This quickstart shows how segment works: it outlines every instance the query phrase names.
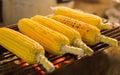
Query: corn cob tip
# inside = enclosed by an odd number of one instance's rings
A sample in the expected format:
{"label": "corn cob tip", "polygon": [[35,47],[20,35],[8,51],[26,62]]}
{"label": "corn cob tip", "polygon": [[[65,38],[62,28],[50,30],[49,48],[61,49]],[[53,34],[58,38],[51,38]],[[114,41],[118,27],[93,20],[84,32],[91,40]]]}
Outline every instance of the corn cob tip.
{"label": "corn cob tip", "polygon": [[61,54],[71,53],[72,54],[77,55],[82,57],[83,55],[84,57],[84,50],[83,50],[80,48],[75,47],[71,46],[63,45],[61,47]]}
{"label": "corn cob tip", "polygon": [[26,20],[30,19],[28,18],[23,18],[19,20],[17,24],[18,24],[18,27],[20,23],[25,21]]}
{"label": "corn cob tip", "polygon": [[99,42],[103,42],[111,46],[118,46],[118,41],[115,39],[102,35],[98,35],[96,38],[96,41]]}
{"label": "corn cob tip", "polygon": [[44,56],[43,58],[43,55],[41,59],[40,57],[40,65],[42,62],[43,67],[48,71],[46,72],[50,72],[49,73],[54,71],[55,69],[53,64]]}
{"label": "corn cob tip", "polygon": [[85,51],[85,54],[90,55],[94,52],[94,51],[90,48],[80,39],[75,39],[75,41],[73,43],[74,46],[81,48]]}
{"label": "corn cob tip", "polygon": [[54,15],[55,14],[50,14],[46,16],[38,15],[36,15],[30,18],[30,19],[34,20],[36,18],[42,17],[49,18],[49,17]]}
{"label": "corn cob tip", "polygon": [[36,15],[32,17],[29,19],[34,19],[34,17],[38,17],[42,15]]}
{"label": "corn cob tip", "polygon": [[36,15],[34,16],[33,16],[29,19],[32,19],[37,16],[38,16],[40,15]]}
{"label": "corn cob tip", "polygon": [[100,23],[102,24],[97,27],[101,30],[107,29],[111,29],[112,27],[112,25],[108,23]]}
{"label": "corn cob tip", "polygon": [[48,71],[46,72],[50,72],[49,73],[54,71],[55,69],[53,64],[40,52],[36,52],[35,55],[35,61],[38,62],[38,63],[43,65],[43,67]]}

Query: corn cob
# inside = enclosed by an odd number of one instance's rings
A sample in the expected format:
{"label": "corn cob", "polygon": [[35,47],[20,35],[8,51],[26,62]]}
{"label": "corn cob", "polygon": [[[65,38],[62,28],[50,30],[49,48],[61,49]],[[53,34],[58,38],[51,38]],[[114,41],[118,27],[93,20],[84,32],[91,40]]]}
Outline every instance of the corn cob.
{"label": "corn cob", "polygon": [[54,68],[53,64],[49,61],[48,60],[45,56],[44,54],[45,54],[44,48],[38,43],[30,38],[14,30],[7,28],[0,28],[0,45],[1,45],[5,48],[13,53],[19,57],[22,58],[22,59],[30,64],[38,63],[39,64],[41,63],[45,68],[48,72],[52,72],[54,69]]}
{"label": "corn cob", "polygon": [[110,29],[112,26],[107,23],[105,25],[102,21],[102,18],[98,16],[91,14],[83,12],[78,11],[67,7],[53,7],[54,13],[57,15],[62,15],[70,17],[76,19],[80,21],[82,21],[89,24],[93,25],[97,27],[101,30],[106,29]]}
{"label": "corn cob", "polygon": [[47,51],[53,54],[58,55],[64,54],[67,53],[71,53],[76,55],[80,55],[79,56],[84,54],[84,51],[82,49],[74,47],[68,46],[70,43],[69,39],[64,35],[55,31],[44,26],[30,19],[26,18],[22,19],[18,22],[18,27],[21,32],[26,35],[30,37],[38,42],[43,46],[45,47],[46,51]]}
{"label": "corn cob", "polygon": [[54,19],[67,25],[77,30],[78,32],[79,30],[79,34],[80,33],[83,40],[86,44],[90,45],[94,45],[99,42],[103,42],[109,44],[111,46],[118,46],[118,41],[116,39],[110,38],[106,36],[101,35],[100,30],[96,27],[89,24],[85,23],[81,21],[75,20],[75,19],[60,15],[55,15],[53,16],[49,17],[53,19]]}
{"label": "corn cob", "polygon": [[68,26],[55,20],[49,18],[44,16],[37,15],[33,17],[32,16],[32,20],[33,20],[45,26],[50,28],[63,34],[67,36],[69,39],[72,45],[73,44],[77,42],[78,42],[75,46],[82,48],[84,50],[85,50],[86,55],[87,54],[89,54],[93,53],[93,50],[91,49],[84,43],[83,42],[81,39],[81,37],[79,33],[79,32]]}

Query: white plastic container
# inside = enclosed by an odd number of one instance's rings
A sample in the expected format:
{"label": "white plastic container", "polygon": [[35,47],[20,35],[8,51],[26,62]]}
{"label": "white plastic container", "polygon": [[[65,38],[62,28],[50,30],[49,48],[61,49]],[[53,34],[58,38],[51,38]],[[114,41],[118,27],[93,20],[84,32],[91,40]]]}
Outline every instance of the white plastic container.
{"label": "white plastic container", "polygon": [[38,14],[43,15],[48,15],[52,13],[52,10],[50,8],[51,6],[55,6],[56,4],[56,0],[3,0],[3,20],[4,24],[9,25],[7,24],[12,24],[17,23],[19,19],[26,17],[28,17],[28,18]]}

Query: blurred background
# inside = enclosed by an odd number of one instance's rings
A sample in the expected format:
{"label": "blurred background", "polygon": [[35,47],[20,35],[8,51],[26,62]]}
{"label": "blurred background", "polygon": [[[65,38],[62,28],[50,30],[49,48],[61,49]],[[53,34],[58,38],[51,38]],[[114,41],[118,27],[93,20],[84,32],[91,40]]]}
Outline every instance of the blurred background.
{"label": "blurred background", "polygon": [[38,14],[43,15],[49,15],[53,13],[51,9],[50,8],[50,7],[55,6],[66,6],[77,10],[81,10],[85,12],[94,14],[106,19],[112,22],[116,23],[120,23],[120,0],[0,0],[0,27],[7,25],[16,24],[18,20],[24,17],[28,17],[28,18]]}

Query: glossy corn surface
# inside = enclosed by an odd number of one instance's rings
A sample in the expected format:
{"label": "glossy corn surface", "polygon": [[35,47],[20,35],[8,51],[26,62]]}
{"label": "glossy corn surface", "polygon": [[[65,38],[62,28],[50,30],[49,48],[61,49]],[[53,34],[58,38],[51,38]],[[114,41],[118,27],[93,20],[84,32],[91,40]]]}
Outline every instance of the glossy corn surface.
{"label": "glossy corn surface", "polygon": [[70,17],[76,19],[80,21],[82,21],[86,23],[90,24],[97,27],[101,30],[106,29],[110,29],[111,27],[112,26],[108,24],[104,24],[102,21],[102,18],[96,15],[91,14],[83,12],[70,8],[61,6],[62,7],[53,7],[54,13],[57,15],[62,15]]}
{"label": "glossy corn surface", "polygon": [[75,20],[75,19],[60,15],[55,15],[51,16],[51,18],[56,20],[67,25],[68,26],[69,26],[77,30],[78,32],[79,30],[79,34],[80,33],[83,40],[83,41],[89,45],[93,45],[97,43],[95,40],[96,39],[96,35],[97,35],[101,34],[99,29],[96,27],[89,24],[85,23],[81,21]]}
{"label": "glossy corn surface", "polygon": [[35,59],[35,53],[39,51],[42,52],[43,56],[44,54],[44,50],[42,46],[40,44],[26,36],[18,32],[11,29],[5,28],[0,28],[0,43],[1,45],[15,54],[19,57],[25,60],[26,62],[33,63],[35,62],[34,57]]}
{"label": "glossy corn surface", "polygon": [[18,22],[18,27],[21,32],[26,35],[35,40],[45,47],[46,50],[51,53],[57,55],[61,54],[59,50],[60,50],[62,44],[64,44],[69,45],[70,43],[69,39],[65,36],[62,34],[55,31],[40,24],[30,19],[26,18],[22,19]]}

